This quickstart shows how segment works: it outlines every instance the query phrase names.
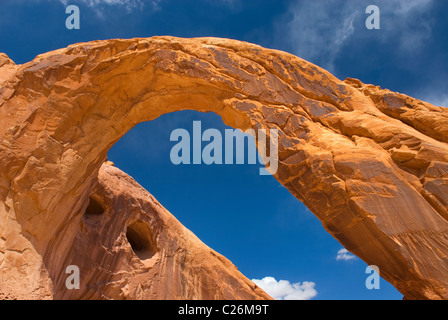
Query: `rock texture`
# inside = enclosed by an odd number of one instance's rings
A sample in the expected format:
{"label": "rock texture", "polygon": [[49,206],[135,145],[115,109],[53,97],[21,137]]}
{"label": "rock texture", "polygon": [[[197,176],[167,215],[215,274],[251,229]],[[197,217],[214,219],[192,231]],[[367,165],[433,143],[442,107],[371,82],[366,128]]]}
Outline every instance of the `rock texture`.
{"label": "rock texture", "polygon": [[80,290],[67,290],[65,284],[68,275],[62,273],[53,281],[55,298],[62,299],[224,299],[271,299],[268,295],[241,274],[231,262],[205,245],[166,210],[145,190],[130,177],[117,168],[105,164],[100,168],[97,185],[92,189],[89,202],[81,220],[74,223],[68,223],[62,235],[76,230],[75,238],[62,265],[77,265],[82,276]]}
{"label": "rock texture", "polygon": [[[16,65],[5,55],[0,55],[0,295],[21,298],[59,297],[64,298],[268,298],[265,294],[242,277],[229,262],[204,246],[130,179],[116,169],[101,167],[109,148],[137,123],[154,119],[165,113],[186,109],[217,113],[230,126],[243,129],[279,129],[279,170],[274,176],[319,218],[326,229],[347,249],[367,262],[378,266],[383,277],[394,285],[408,299],[447,299],[448,292],[448,110],[353,79],[340,80],[324,70],[291,54],[233,40],[210,38],[184,39],[169,37],[155,37],[146,39],[111,40],[77,44],[41,55],[25,65]],[[83,270],[89,270],[86,278],[88,289],[77,295],[62,290],[65,266],[81,260]],[[92,214],[84,215],[92,194],[107,209],[99,216]],[[134,235],[152,233],[151,240],[135,240]],[[135,198],[120,186],[127,184],[136,190]],[[130,251],[132,241],[137,248],[149,248],[147,253]],[[206,258],[197,260],[192,252],[198,252]],[[135,218],[146,223],[133,225]],[[157,286],[163,293],[155,292],[152,286]],[[98,212],[93,206],[86,212]]]}

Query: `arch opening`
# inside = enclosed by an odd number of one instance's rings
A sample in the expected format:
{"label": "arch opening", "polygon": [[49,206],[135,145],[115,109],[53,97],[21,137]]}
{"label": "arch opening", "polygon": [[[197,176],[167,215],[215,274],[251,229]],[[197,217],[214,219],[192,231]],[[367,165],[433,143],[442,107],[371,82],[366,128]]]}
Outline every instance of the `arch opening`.
{"label": "arch opening", "polygon": [[[247,163],[230,165],[220,164],[183,164],[175,165],[170,162],[170,149],[178,142],[170,141],[170,133],[177,128],[183,128],[192,133],[192,121],[201,121],[203,131],[212,127],[222,132],[228,127],[219,114],[186,110],[169,113],[152,120],[138,124],[113,145],[108,154],[108,158],[119,168],[134,178],[146,189],[184,225],[194,233],[199,239],[234,263],[243,274],[250,279],[272,276],[279,280],[298,281],[320,279],[328,271],[328,265],[321,262],[329,258],[336,262],[336,255],[341,246],[323,227],[320,221],[306,207],[272,176],[259,176],[260,165]],[[337,268],[338,281],[323,283],[315,280],[318,294],[322,287],[329,291],[338,292],[338,287],[343,286],[350,288],[357,286],[363,279],[363,274],[359,277],[353,277],[356,265],[359,270],[365,269],[364,262],[357,259],[348,269]],[[388,283],[383,285],[382,293],[401,300],[401,294]],[[354,298],[348,290],[341,297]],[[334,257],[323,257],[330,251],[334,251]],[[298,278],[297,269],[307,278]],[[277,275],[278,269],[283,271],[281,276]],[[297,243],[307,244],[298,247]],[[323,247],[331,248],[323,251]]]}

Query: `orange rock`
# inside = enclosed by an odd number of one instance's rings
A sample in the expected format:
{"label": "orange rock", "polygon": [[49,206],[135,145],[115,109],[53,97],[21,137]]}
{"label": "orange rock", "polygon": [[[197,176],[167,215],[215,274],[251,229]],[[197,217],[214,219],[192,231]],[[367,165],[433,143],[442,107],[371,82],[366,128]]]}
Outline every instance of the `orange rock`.
{"label": "orange rock", "polygon": [[68,274],[62,273],[53,280],[54,297],[60,299],[243,299],[271,299],[268,295],[240,273],[230,261],[204,244],[129,176],[119,169],[103,163],[98,176],[98,183],[92,190],[89,203],[81,218],[73,221],[73,226],[66,224],[66,230],[77,229],[72,246],[65,258],[66,264],[79,266],[81,278],[80,290],[67,290],[65,284]]}
{"label": "orange rock", "polygon": [[[0,56],[0,296],[14,298],[268,298],[221,256],[216,256],[178,223],[165,228],[152,222],[174,219],[161,207],[159,211],[154,200],[117,169],[101,167],[109,148],[137,123],[152,120],[166,113],[184,109],[215,112],[230,126],[243,129],[279,129],[279,168],[275,177],[319,218],[326,229],[345,247],[370,265],[377,265],[383,277],[390,282],[408,299],[448,299],[448,113],[446,109],[352,79],[341,81],[323,69],[290,54],[239,41],[213,38],[182,39],[171,37],[154,37],[146,39],[111,40],[77,44],[41,55],[25,65],[16,65],[4,55]],[[136,199],[147,199],[153,219],[144,206],[135,211],[132,205],[120,218],[115,209],[128,207],[123,204],[111,207],[119,193],[124,191],[131,204],[134,196],[119,187],[127,183],[135,185]],[[85,289],[75,293],[64,290],[65,266],[75,260],[86,275]],[[83,216],[93,193],[107,210],[101,215]],[[196,260],[188,253],[197,250],[204,256]],[[161,249],[159,241],[164,241],[173,256]],[[180,243],[182,232],[187,232],[189,236]],[[164,269],[160,276],[153,273],[158,268]],[[146,285],[155,286],[160,292],[155,292]],[[137,252],[130,252],[132,242]]]}

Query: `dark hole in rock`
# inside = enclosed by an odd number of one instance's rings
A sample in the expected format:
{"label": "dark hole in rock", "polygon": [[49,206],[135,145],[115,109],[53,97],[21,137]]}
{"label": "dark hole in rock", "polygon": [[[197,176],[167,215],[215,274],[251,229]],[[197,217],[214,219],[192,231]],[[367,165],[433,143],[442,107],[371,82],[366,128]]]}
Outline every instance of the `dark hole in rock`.
{"label": "dark hole in rock", "polygon": [[91,196],[89,199],[89,203],[86,209],[85,214],[87,216],[98,216],[103,214],[104,213],[104,209],[102,205],[98,200]]}
{"label": "dark hole in rock", "polygon": [[144,260],[151,258],[155,253],[156,249],[153,243],[150,230],[148,226],[144,223],[140,221],[137,221],[128,226],[126,234],[127,239],[130,244],[132,249],[139,259]]}

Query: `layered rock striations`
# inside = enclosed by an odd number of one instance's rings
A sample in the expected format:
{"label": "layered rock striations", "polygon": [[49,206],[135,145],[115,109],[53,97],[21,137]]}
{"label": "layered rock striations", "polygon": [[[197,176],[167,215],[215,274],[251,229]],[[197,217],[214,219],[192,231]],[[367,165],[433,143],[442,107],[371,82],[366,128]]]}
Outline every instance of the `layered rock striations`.
{"label": "layered rock striations", "polygon": [[[269,298],[246,279],[224,258],[209,249],[187,231],[148,194],[117,169],[103,166],[108,149],[136,124],[154,119],[166,113],[185,109],[216,113],[230,126],[242,129],[278,129],[279,167],[274,177],[308,207],[321,221],[326,230],[351,252],[369,264],[378,266],[382,276],[391,283],[408,299],[447,299],[448,292],[448,110],[425,102],[352,79],[340,80],[321,68],[290,54],[239,41],[214,38],[183,39],[171,37],[154,37],[149,39],[108,40],[77,44],[38,56],[28,64],[16,65],[4,54],[0,55],[0,296],[12,298],[212,298]],[[65,290],[65,266],[76,262],[85,272],[84,289],[75,293]]]}
{"label": "layered rock striations", "polygon": [[70,263],[79,267],[83,279],[79,290],[66,290],[66,275],[62,274],[53,281],[54,297],[60,299],[238,299],[271,299],[251,281],[244,277],[230,261],[204,244],[129,176],[120,170],[104,163],[98,174],[98,181],[91,192],[88,205],[80,222],[66,224],[66,232],[77,229],[74,241],[66,257],[66,264]]}

